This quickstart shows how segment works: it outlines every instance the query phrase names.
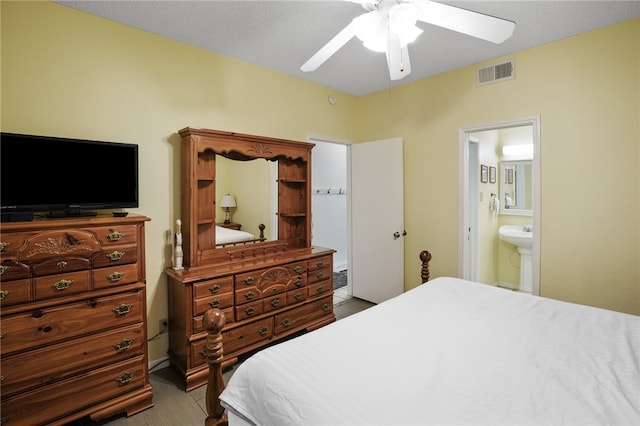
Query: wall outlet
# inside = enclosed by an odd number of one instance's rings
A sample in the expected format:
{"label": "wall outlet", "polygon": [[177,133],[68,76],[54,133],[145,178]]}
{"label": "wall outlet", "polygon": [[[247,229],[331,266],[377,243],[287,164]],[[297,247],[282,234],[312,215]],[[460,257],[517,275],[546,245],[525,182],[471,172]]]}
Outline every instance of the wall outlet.
{"label": "wall outlet", "polygon": [[158,334],[163,334],[168,332],[169,327],[169,323],[168,319],[162,319],[160,320],[159,321],[159,326],[158,330],[159,330]]}

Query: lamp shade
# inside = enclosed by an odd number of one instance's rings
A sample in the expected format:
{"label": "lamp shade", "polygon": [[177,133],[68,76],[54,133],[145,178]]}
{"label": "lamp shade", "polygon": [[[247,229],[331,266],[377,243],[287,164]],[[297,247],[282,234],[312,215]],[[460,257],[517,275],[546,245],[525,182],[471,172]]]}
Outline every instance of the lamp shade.
{"label": "lamp shade", "polygon": [[221,203],[221,207],[223,208],[227,208],[236,207],[236,202],[234,197],[228,194],[227,194],[222,197]]}

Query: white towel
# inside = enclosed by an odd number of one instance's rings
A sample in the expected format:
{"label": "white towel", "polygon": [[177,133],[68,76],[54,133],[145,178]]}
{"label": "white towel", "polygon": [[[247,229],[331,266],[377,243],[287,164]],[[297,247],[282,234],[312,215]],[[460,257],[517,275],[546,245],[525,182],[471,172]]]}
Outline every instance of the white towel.
{"label": "white towel", "polygon": [[496,216],[498,215],[500,207],[500,202],[498,198],[494,196],[491,200],[490,203],[490,211]]}

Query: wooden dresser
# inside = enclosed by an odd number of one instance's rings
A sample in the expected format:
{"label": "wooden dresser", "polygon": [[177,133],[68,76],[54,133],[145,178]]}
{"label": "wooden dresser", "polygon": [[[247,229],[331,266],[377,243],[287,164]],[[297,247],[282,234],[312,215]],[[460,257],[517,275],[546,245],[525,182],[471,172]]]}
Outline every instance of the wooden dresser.
{"label": "wooden dresser", "polygon": [[96,216],[88,218],[38,219],[31,222],[2,223],[0,230],[0,341],[2,390],[1,413],[3,425],[20,425],[63,424],[87,416],[97,421],[121,412],[131,415],[152,406],[152,390],[148,378],[145,276],[145,242],[144,225],[148,218],[131,214],[127,217]]}
{"label": "wooden dresser", "polygon": [[[207,382],[208,367],[203,351],[207,334],[202,325],[202,317],[207,308],[219,308],[225,313],[226,325],[223,331],[224,357],[223,366],[229,366],[236,362],[238,357],[296,333],[317,328],[335,321],[333,307],[333,249],[311,246],[311,150],[315,144],[207,129],[184,128],[178,132],[182,139],[182,203],[181,216],[184,258],[184,270],[168,269],[170,354],[171,364],[183,375],[187,392]],[[277,236],[268,241],[248,245],[217,247],[215,243],[216,221],[216,203],[222,194],[216,194],[216,160],[219,156],[242,161],[264,160],[277,162]]]}

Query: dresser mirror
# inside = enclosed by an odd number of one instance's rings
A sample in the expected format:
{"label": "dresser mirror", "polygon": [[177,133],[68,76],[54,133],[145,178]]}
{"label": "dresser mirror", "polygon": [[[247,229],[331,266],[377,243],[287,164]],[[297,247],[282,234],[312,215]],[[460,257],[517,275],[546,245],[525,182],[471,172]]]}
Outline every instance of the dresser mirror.
{"label": "dresser mirror", "polygon": [[[240,230],[253,234],[256,239],[260,236],[260,224],[265,226],[263,232],[265,241],[271,241],[278,238],[276,214],[277,208],[276,185],[278,160],[271,161],[260,158],[248,160],[231,159],[217,154],[216,159],[216,206],[222,206],[222,196],[229,194],[233,196],[237,206],[230,209],[230,220],[234,226],[240,226]],[[224,208],[218,207],[215,213],[217,224],[224,226],[225,214]]]}
{"label": "dresser mirror", "polygon": [[503,207],[500,213],[508,215],[532,215],[532,197],[533,193],[532,180],[533,163],[531,159],[521,161],[504,161],[500,162],[500,205]]}

